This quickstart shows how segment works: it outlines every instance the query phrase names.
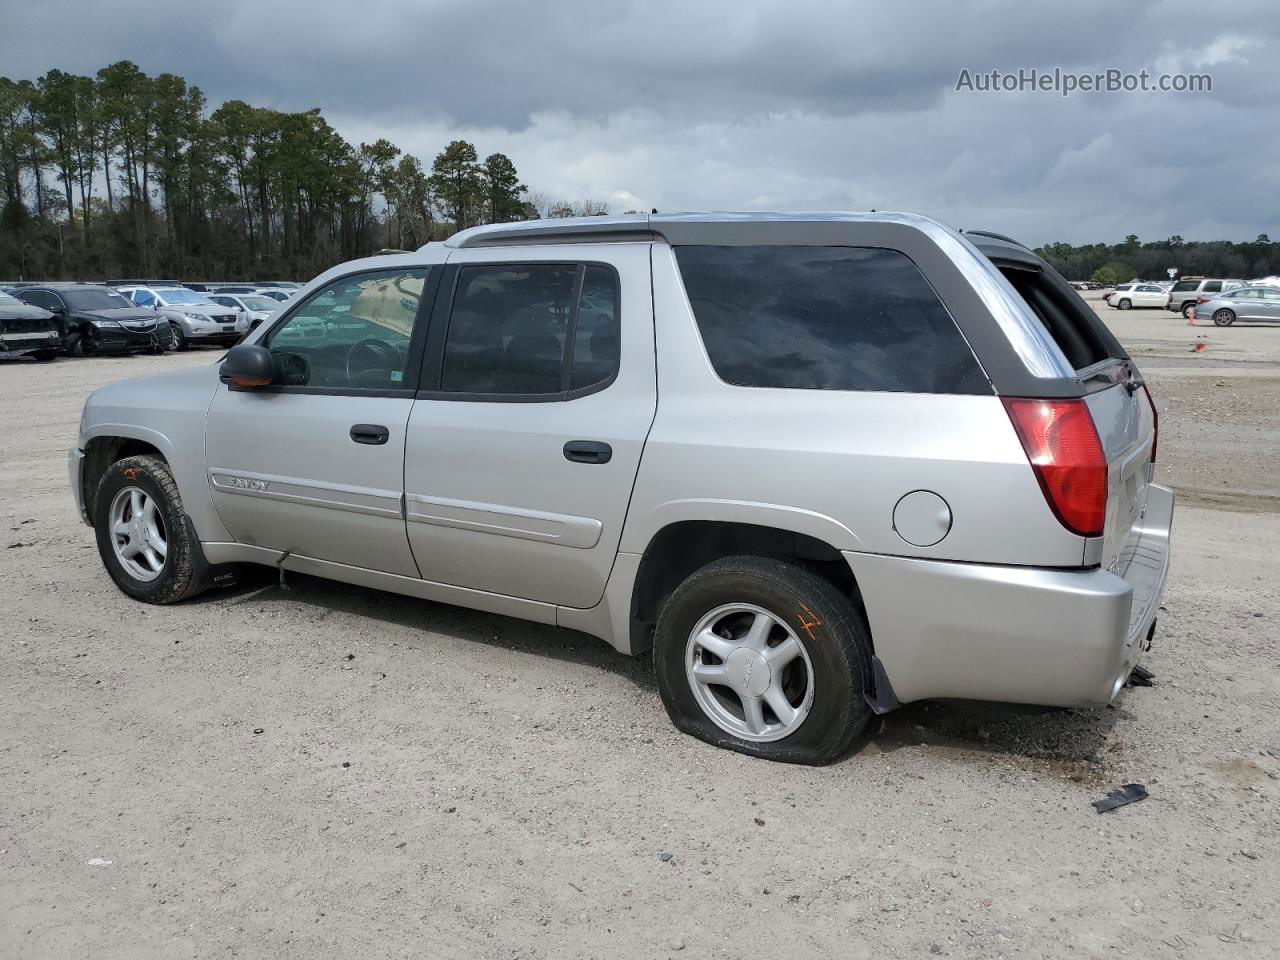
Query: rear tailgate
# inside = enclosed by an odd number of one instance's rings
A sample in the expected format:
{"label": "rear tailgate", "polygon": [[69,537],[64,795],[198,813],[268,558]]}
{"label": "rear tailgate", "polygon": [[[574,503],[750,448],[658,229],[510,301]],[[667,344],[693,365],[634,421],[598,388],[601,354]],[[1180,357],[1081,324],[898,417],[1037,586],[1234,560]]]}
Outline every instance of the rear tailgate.
{"label": "rear tailgate", "polygon": [[1148,497],[1155,432],[1154,416],[1143,388],[1135,373],[1124,381],[1090,394],[1085,400],[1097,429],[1108,464],[1108,493],[1106,517],[1100,563],[1102,567],[1123,574],[1118,568],[1132,537],[1136,537]]}

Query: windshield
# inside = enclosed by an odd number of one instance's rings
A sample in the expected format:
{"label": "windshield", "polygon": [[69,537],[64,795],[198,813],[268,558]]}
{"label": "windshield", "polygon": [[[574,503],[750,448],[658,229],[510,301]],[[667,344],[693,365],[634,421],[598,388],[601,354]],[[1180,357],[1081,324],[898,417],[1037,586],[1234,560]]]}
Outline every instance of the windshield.
{"label": "windshield", "polygon": [[207,305],[213,303],[204,294],[184,288],[163,288],[155,291],[166,303],[193,304]]}
{"label": "windshield", "polygon": [[250,310],[259,311],[273,311],[279,307],[279,302],[272,298],[264,296],[253,296],[245,295],[240,297],[241,302]]}
{"label": "windshield", "polygon": [[60,291],[62,298],[72,310],[95,310],[129,308],[135,306],[129,300],[115,290],[104,289],[89,289]]}

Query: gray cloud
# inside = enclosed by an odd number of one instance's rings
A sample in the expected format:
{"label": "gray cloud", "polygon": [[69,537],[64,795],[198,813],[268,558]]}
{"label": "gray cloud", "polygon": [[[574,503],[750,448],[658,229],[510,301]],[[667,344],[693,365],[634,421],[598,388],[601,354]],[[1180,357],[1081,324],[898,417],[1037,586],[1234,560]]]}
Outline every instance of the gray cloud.
{"label": "gray cloud", "polygon": [[[1006,230],[1031,242],[1117,240],[1124,235],[1250,238],[1258,232],[1280,233],[1280,135],[1272,119],[1280,85],[1280,23],[1269,0],[1226,0],[1208,13],[1190,0],[1128,4],[1083,0],[1059,9],[999,0],[977,3],[731,3],[724,0],[598,0],[588,3],[428,3],[400,0],[193,3],[189,0],[122,0],[104,12],[70,0],[29,3],[0,2],[0,60],[7,75],[35,77],[51,66],[88,73],[119,58],[133,59],[150,72],[173,71],[203,88],[213,104],[232,97],[289,110],[318,106],[350,140],[385,136],[427,159],[458,135],[513,156],[529,186],[556,196],[606,198],[617,208],[891,208],[920,210],[958,225]],[[1056,67],[1081,73],[1107,69],[1211,72],[1211,94],[980,94],[954,91],[958,72]]]}

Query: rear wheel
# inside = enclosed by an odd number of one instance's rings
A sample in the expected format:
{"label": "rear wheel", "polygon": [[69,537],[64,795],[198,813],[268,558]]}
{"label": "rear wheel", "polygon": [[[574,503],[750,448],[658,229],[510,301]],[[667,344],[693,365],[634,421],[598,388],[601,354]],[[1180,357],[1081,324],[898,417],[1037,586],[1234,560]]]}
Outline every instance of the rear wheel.
{"label": "rear wheel", "polygon": [[1125,298],[1121,299],[1117,305],[1119,310],[1129,310],[1132,305],[1131,300]]}
{"label": "rear wheel", "polygon": [[830,763],[845,754],[864,730],[870,714],[865,698],[870,676],[870,639],[864,623],[847,597],[828,581],[794,564],[760,557],[734,557],[717,561],[695,572],[675,589],[664,606],[656,629],[654,659],[660,695],[677,728],[711,744],[766,759],[807,764]]}
{"label": "rear wheel", "polygon": [[205,586],[196,571],[195,548],[178,489],[166,462],[151,456],[135,456],[118,461],[108,469],[99,483],[94,502],[94,524],[99,552],[106,569],[118,587],[129,596],[148,603],[167,604],[201,593]]}
{"label": "rear wheel", "polygon": [[1232,325],[1236,318],[1234,313],[1229,309],[1223,308],[1218,310],[1213,314],[1212,318],[1215,325],[1224,327]]}
{"label": "rear wheel", "polygon": [[77,332],[68,335],[66,342],[66,351],[70,357],[83,357],[87,354],[84,334]]}
{"label": "rear wheel", "polygon": [[1194,301],[1188,301],[1182,305],[1181,312],[1183,317],[1189,319],[1196,305]]}

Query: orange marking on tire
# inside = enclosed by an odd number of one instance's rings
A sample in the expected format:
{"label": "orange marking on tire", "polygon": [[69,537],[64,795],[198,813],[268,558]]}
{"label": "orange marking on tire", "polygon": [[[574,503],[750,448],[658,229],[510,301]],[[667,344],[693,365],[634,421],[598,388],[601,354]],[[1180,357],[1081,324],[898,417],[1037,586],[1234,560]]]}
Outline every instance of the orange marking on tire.
{"label": "orange marking on tire", "polygon": [[[812,641],[816,642],[816,639],[811,628],[822,626],[822,621],[805,604],[801,603],[800,605],[803,612],[800,625]],[[806,620],[805,615],[812,619]]]}

